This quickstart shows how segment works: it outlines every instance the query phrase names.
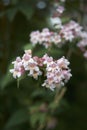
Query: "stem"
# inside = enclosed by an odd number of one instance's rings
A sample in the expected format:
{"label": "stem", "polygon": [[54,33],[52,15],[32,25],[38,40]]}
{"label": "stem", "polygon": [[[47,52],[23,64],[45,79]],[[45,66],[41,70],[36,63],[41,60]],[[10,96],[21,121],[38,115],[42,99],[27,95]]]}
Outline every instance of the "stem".
{"label": "stem", "polygon": [[69,50],[66,57],[67,57],[68,61],[70,59],[72,52],[72,50],[70,48]]}
{"label": "stem", "polygon": [[55,97],[54,102],[55,104],[59,104],[60,101],[63,97],[66,91],[66,87],[63,87],[60,92],[59,94],[59,91],[57,91]]}
{"label": "stem", "polygon": [[63,87],[60,91],[59,88],[56,92],[56,95],[55,95],[53,103],[52,104],[51,111],[53,114],[55,110],[59,105],[60,101],[63,97],[66,91],[66,87]]}
{"label": "stem", "polygon": [[17,88],[19,88],[19,79],[17,79]]}

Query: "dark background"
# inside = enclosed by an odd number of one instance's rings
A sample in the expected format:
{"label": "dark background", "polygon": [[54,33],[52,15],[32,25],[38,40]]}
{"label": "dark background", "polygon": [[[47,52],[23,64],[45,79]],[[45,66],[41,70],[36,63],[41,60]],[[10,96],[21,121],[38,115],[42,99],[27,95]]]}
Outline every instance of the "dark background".
{"label": "dark background", "polygon": [[[31,31],[36,30],[40,30],[45,27],[51,28],[48,21],[51,14],[54,9],[54,5],[53,7],[55,1],[51,0],[0,0],[0,130],[27,130],[32,129],[39,130],[43,128],[38,128],[37,122],[41,120],[43,125],[46,120],[44,116],[45,112],[48,116],[48,120],[44,129],[65,130],[87,130],[87,60],[81,55],[72,54],[70,61],[71,65],[70,66],[73,75],[71,79],[67,85],[67,91],[61,104],[53,114],[48,111],[44,112],[47,106],[45,105],[52,101],[53,94],[50,90],[46,91],[38,85],[38,83],[32,79],[26,78],[20,81],[20,86],[18,90],[17,85],[17,81],[13,79],[11,75],[9,74],[9,70],[11,63],[15,58],[15,57],[23,54],[24,50],[29,45],[29,35]],[[87,32],[87,4],[86,0],[66,0],[64,5],[66,9],[65,14],[66,16],[79,22],[85,29]],[[34,53],[40,55],[41,52],[38,46]],[[36,112],[42,104],[41,112]],[[45,52],[44,48],[42,47],[43,52]],[[33,114],[29,113],[33,110]],[[81,53],[78,49],[77,52]],[[53,53],[51,54],[55,57]],[[38,116],[40,119],[37,119]],[[36,87],[38,86],[41,88]]]}

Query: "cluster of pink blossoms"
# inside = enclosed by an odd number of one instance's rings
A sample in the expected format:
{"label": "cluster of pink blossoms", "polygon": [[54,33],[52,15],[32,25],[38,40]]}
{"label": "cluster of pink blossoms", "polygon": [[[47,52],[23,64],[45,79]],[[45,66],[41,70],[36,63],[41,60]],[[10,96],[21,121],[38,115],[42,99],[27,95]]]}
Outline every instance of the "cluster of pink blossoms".
{"label": "cluster of pink blossoms", "polygon": [[70,64],[68,60],[63,57],[58,60],[55,60],[55,62],[51,56],[50,58],[47,54],[45,55],[44,55],[42,59],[43,59],[43,64],[46,65],[46,76],[47,78],[42,85],[43,86],[47,86],[45,87],[52,89],[50,90],[54,90],[54,88],[61,86],[63,86],[65,82],[67,82],[70,78],[72,76],[70,72],[70,68],[69,70],[68,65]]}
{"label": "cluster of pink blossoms", "polygon": [[80,33],[80,35],[81,39],[77,45],[83,53],[84,57],[87,58],[87,32],[83,31]]}
{"label": "cluster of pink blossoms", "polygon": [[72,42],[72,40],[79,37],[82,31],[82,27],[76,22],[71,20],[70,22],[63,24],[62,23],[62,19],[60,18],[62,14],[64,11],[64,7],[59,5],[58,5],[55,12],[53,13],[53,17],[51,17],[51,20],[50,18],[52,24],[56,30],[55,31],[51,31],[47,28],[42,29],[41,33],[40,31],[33,31],[30,35],[30,40],[33,45],[39,44],[45,46],[45,48],[50,48],[48,47],[52,46],[53,43],[59,47],[60,47],[65,43],[67,42],[65,41],[69,41]]}
{"label": "cluster of pink blossoms", "polygon": [[60,33],[65,40],[65,41],[69,40],[67,41],[71,41],[76,38],[80,36],[79,35],[81,32],[82,28],[79,24],[74,21],[70,21],[70,22],[64,25],[60,32]]}
{"label": "cluster of pink blossoms", "polygon": [[79,35],[81,32],[82,28],[79,24],[74,21],[70,21],[70,22],[62,26],[62,27],[59,32],[53,32],[51,31],[47,28],[43,29],[42,32],[38,31],[33,31],[30,35],[30,40],[33,45],[40,44],[45,46],[45,48],[47,48],[53,45],[51,44],[53,43],[59,47],[60,47],[65,43],[63,42],[69,41],[71,42],[72,40],[78,37],[79,37]]}
{"label": "cluster of pink blossoms", "polygon": [[71,75],[70,70],[68,66],[70,64],[68,60],[63,57],[58,60],[53,60],[53,58],[48,56],[46,53],[42,58],[40,58],[36,56],[32,57],[32,53],[31,50],[25,50],[25,53],[22,58],[18,57],[15,59],[17,60],[11,63],[15,66],[14,67],[13,69],[10,69],[10,71],[13,75],[14,78],[19,78],[24,74],[27,72],[28,74],[26,75],[33,77],[34,79],[38,79],[39,78],[37,77],[42,75],[46,77],[46,79],[42,85],[42,86],[46,86],[46,87],[51,89],[52,90],[57,87],[62,85],[70,79]]}
{"label": "cluster of pink blossoms", "polygon": [[25,54],[23,55],[22,59],[19,57],[16,58],[16,61],[12,62],[13,65],[14,63],[14,68],[9,71],[12,73],[13,73],[13,77],[16,78],[18,78],[22,76],[25,72],[26,70],[28,72],[28,76],[32,76],[33,78],[38,79],[38,76],[42,74],[42,73],[39,68],[39,64],[37,62],[33,57],[32,59],[32,54],[31,50],[25,50]]}
{"label": "cluster of pink blossoms", "polygon": [[49,29],[47,28],[45,28],[41,31],[43,32],[37,31],[35,31],[30,34],[30,41],[31,41],[33,45],[35,45],[39,43],[40,45],[44,45],[46,49],[47,48],[49,47],[53,44],[52,43],[59,45],[60,45],[61,39],[60,35],[59,35],[55,32],[49,31]]}

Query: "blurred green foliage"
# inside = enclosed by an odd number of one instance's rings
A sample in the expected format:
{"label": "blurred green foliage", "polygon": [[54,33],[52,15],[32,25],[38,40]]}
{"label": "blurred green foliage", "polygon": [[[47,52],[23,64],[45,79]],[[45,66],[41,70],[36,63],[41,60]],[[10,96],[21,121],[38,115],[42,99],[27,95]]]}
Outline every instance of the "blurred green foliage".
{"label": "blurred green foliage", "polygon": [[[73,53],[70,59],[71,64],[70,67],[72,69],[72,73],[73,77],[67,85],[67,91],[65,95],[63,100],[61,100],[59,105],[52,112],[51,109],[52,105],[55,94],[55,92],[51,92],[50,90],[46,90],[40,86],[41,82],[41,78],[38,82],[30,78],[21,79],[19,88],[17,88],[17,81],[13,79],[9,72],[9,68],[11,68],[11,61],[13,61],[16,56],[23,54],[24,49],[33,49],[29,41],[29,33],[33,30],[41,29],[45,27],[49,27],[51,28],[47,20],[49,18],[51,10],[53,10],[53,6],[54,0],[42,0],[42,2],[46,5],[43,7],[38,6],[38,4],[41,0],[1,0],[0,3],[0,130],[22,130],[26,129],[27,130],[31,129],[34,130],[50,129],[59,130],[57,129],[64,130],[78,130],[76,129],[83,130],[81,129],[87,130],[87,73],[87,62],[82,56],[81,52],[79,50],[79,55]],[[66,0],[65,6],[66,8],[66,14],[74,19],[78,21],[87,29],[86,25],[87,17],[87,12],[85,0]],[[59,49],[54,46],[50,53],[54,58],[58,58],[64,55],[64,51]],[[32,50],[34,55],[42,56],[47,50],[43,47],[38,46]],[[67,47],[64,46],[65,51],[67,51]]]}

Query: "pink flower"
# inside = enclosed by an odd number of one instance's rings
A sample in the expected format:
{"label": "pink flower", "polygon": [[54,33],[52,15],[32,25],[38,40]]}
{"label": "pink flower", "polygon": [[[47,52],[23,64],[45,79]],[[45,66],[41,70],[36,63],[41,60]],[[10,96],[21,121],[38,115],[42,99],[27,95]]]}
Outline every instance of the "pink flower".
{"label": "pink flower", "polygon": [[66,59],[65,58],[64,56],[58,60],[57,59],[57,63],[60,68],[67,69],[69,64],[71,63]]}
{"label": "pink flower", "polygon": [[11,63],[14,64],[14,68],[12,69],[10,69],[10,71],[13,75],[14,78],[17,78],[18,76],[18,78],[22,76],[23,75],[25,71],[23,66],[22,61],[20,57],[18,57],[15,59],[17,60]]}
{"label": "pink flower", "polygon": [[33,45],[35,45],[39,42],[40,36],[40,32],[38,31],[33,31],[30,35],[30,41],[31,41]]}

